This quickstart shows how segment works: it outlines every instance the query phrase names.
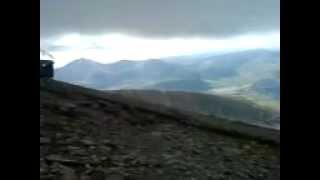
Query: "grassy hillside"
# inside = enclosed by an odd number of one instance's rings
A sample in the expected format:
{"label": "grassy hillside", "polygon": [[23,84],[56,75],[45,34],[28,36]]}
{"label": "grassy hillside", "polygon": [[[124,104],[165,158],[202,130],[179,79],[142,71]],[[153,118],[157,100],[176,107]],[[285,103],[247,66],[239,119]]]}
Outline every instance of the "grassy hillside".
{"label": "grassy hillside", "polygon": [[168,91],[177,91],[196,92],[205,92],[212,88],[212,86],[208,83],[205,81],[204,81],[197,79],[193,79],[191,80],[176,80],[160,82],[153,85],[143,87],[143,89],[165,90]]}
{"label": "grassy hillside", "polygon": [[271,110],[262,108],[248,101],[241,99],[231,98],[213,95],[185,92],[176,92],[172,91],[170,92],[150,90],[122,90],[113,92],[118,93],[126,97],[132,98],[144,101],[150,103],[163,105],[167,107],[175,108],[182,111],[187,111],[196,113],[200,113],[206,115],[212,115],[233,120],[240,121],[253,124],[258,124],[268,126],[270,126],[270,122],[267,122],[272,119],[277,112]]}

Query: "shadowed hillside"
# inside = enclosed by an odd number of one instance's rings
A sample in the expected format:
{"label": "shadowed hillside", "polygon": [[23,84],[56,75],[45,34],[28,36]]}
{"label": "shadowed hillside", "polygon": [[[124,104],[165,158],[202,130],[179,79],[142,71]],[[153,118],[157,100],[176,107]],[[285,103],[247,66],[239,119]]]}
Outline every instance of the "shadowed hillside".
{"label": "shadowed hillside", "polygon": [[191,113],[199,113],[205,115],[211,115],[229,119],[230,120],[241,121],[245,123],[277,128],[280,123],[280,119],[275,121],[274,116],[278,115],[278,112],[270,110],[260,107],[249,101],[225,97],[214,95],[187,92],[171,91],[143,90],[120,90],[113,92],[123,95],[124,97],[131,98],[154,104],[164,105],[164,106],[177,109],[181,111],[187,111]]}

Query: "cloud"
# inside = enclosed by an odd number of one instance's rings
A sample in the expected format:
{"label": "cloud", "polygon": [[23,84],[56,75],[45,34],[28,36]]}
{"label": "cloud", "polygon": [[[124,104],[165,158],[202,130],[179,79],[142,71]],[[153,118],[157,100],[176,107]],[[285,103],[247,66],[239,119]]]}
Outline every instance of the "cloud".
{"label": "cloud", "polygon": [[[120,34],[89,35],[71,34],[64,35],[50,41],[45,48],[53,54],[56,58],[56,65],[61,66],[77,58],[87,58],[98,61],[102,63],[108,63],[123,59],[136,60],[143,60],[153,58],[162,58],[171,56],[188,55],[200,53],[221,53],[255,49],[280,49],[280,34],[278,30],[273,32],[258,34],[246,34],[238,36],[234,36],[227,38],[169,38],[154,38],[146,37],[144,38]],[[58,49],[54,47],[56,46],[65,48]]]}
{"label": "cloud", "polygon": [[79,33],[87,35],[94,35],[112,33],[122,33],[137,36],[157,38],[176,37],[227,37],[245,33],[270,31],[279,30],[280,10],[279,0],[41,0],[40,17],[40,24],[41,38],[43,39],[69,33]]}
{"label": "cloud", "polygon": [[41,48],[40,49],[40,59],[46,59],[44,58],[54,59],[54,56],[46,50],[45,50]]}

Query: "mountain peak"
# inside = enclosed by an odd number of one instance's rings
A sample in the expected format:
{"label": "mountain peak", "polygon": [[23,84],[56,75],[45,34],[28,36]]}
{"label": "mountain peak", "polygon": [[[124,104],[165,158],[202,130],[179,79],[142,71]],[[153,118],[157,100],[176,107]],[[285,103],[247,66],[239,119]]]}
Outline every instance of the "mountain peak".
{"label": "mountain peak", "polygon": [[115,64],[128,64],[133,63],[136,61],[130,60],[120,60],[114,63]]}
{"label": "mountain peak", "polygon": [[63,67],[79,66],[92,66],[101,65],[101,64],[93,60],[84,58],[81,58],[74,60],[68,64]]}
{"label": "mountain peak", "polygon": [[89,59],[83,58],[79,58],[81,59],[77,59],[72,62],[77,63],[98,63],[94,61]]}

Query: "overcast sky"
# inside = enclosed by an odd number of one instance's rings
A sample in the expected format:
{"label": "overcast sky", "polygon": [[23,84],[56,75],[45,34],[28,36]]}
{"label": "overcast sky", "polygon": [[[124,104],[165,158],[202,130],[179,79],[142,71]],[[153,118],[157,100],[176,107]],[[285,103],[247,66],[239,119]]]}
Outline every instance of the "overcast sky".
{"label": "overcast sky", "polygon": [[123,59],[130,59],[135,60],[196,53],[210,51],[215,52],[260,48],[279,48],[280,40],[280,7],[279,0],[41,0],[40,14],[40,27],[41,35],[40,46],[48,51],[54,56],[57,65],[61,66],[79,57],[89,58],[105,63]]}

